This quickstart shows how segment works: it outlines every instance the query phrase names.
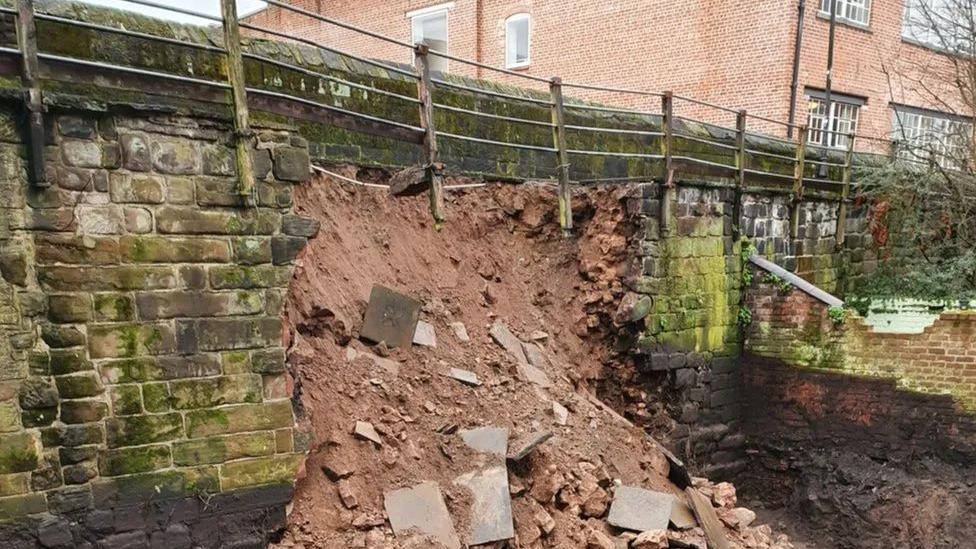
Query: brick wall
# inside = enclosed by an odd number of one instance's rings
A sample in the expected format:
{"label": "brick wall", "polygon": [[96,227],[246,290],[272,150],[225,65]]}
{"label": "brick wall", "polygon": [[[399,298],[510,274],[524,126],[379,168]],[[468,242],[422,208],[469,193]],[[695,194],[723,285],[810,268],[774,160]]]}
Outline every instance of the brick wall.
{"label": "brick wall", "polygon": [[255,206],[245,206],[236,192],[235,163],[227,124],[204,118],[117,113],[51,112],[46,164],[51,187],[41,190],[28,186],[18,143],[0,144],[0,176],[10,210],[0,229],[0,352],[0,522],[12,520],[29,528],[0,527],[0,535],[22,540],[25,547],[81,546],[100,539],[99,547],[167,546],[178,547],[262,544],[267,531],[281,523],[296,473],[303,459],[307,438],[297,427],[290,400],[292,383],[285,369],[281,312],[293,261],[318,224],[291,214],[292,185],[309,177],[307,144],[286,132],[261,132],[252,151],[258,182]]}
{"label": "brick wall", "polygon": [[830,317],[828,306],[798,290],[787,288],[757,271],[754,284],[745,295],[745,306],[752,311],[752,322],[745,331],[743,370],[749,394],[750,430],[758,436],[773,430],[797,440],[805,436],[818,440],[865,440],[869,444],[908,453],[914,448],[951,450],[974,458],[976,448],[976,314],[969,312],[946,312],[921,334],[875,333],[853,312],[841,323]]}
{"label": "brick wall", "polygon": [[[565,80],[662,91],[667,90],[784,121],[788,115],[798,0],[783,2],[724,1],[668,2],[657,0],[609,3],[542,0],[457,0],[449,15],[450,53],[498,66],[504,66],[504,22],[511,14],[524,12],[532,14],[532,62],[525,72],[541,77],[562,76]],[[944,71],[950,68],[946,59],[932,50],[901,40],[904,1],[873,2],[869,29],[838,24],[833,85],[836,92],[867,98],[860,117],[862,134],[884,137],[892,130],[890,102],[944,110],[943,99],[955,108],[960,107],[951,88],[926,91],[934,85],[930,78],[919,79],[927,71]],[[411,40],[408,11],[440,4],[437,0],[349,1],[296,0],[294,4],[407,42]],[[310,37],[358,54],[408,63],[412,59],[409,50],[272,7],[251,17],[254,23]],[[821,0],[807,0],[797,99],[797,124],[805,123],[808,99],[803,92],[806,87],[824,88],[829,22],[818,14]],[[679,103],[677,112],[733,127],[734,115],[696,106]],[[582,97],[657,109],[659,105],[656,99],[579,91]],[[514,78],[454,62],[449,70],[466,75],[512,82]],[[756,120],[750,128],[782,135],[786,128]],[[864,142],[862,148],[883,150],[884,144]],[[520,85],[538,86],[523,80]]]}

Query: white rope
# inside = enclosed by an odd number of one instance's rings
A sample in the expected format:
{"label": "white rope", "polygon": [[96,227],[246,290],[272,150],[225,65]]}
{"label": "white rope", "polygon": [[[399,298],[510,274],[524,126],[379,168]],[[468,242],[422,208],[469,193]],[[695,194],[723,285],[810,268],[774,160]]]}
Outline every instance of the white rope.
{"label": "white rope", "polygon": [[[368,183],[362,182],[325,169],[316,165],[312,165],[312,169],[316,171],[330,176],[346,182],[370,188],[375,188],[388,190],[389,186],[380,184]],[[443,186],[444,190],[452,190],[487,187],[487,183],[473,183],[471,184],[460,184]]]}

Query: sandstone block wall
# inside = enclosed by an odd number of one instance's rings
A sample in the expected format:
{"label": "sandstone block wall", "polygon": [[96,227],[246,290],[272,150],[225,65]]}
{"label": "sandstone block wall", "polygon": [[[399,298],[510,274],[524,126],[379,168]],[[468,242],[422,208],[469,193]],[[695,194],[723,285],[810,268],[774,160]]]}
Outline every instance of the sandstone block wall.
{"label": "sandstone block wall", "polygon": [[[99,539],[103,547],[219,545],[263,539],[268,525],[280,520],[309,439],[296,425],[291,400],[292,382],[286,370],[281,313],[293,261],[318,224],[291,214],[293,185],[310,177],[306,140],[282,131],[259,132],[252,151],[258,184],[250,206],[239,196],[229,128],[223,121],[152,114],[71,112],[51,112],[45,166],[51,186],[41,190],[27,183],[22,147],[11,133],[0,147],[0,183],[4,192],[0,247],[0,516],[2,534],[47,547],[80,547]],[[8,108],[1,112],[12,128],[15,113]]]}

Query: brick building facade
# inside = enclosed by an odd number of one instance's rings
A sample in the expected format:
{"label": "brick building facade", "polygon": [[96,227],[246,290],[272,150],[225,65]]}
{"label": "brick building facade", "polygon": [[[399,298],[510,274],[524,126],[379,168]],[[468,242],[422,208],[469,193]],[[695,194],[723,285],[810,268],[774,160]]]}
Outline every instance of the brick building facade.
{"label": "brick building facade", "polygon": [[[829,0],[792,0],[773,2],[696,0],[688,3],[660,0],[589,2],[542,0],[357,0],[291,0],[293,5],[407,42],[432,32],[445,34],[449,54],[544,77],[559,75],[566,81],[651,90],[666,90],[782,121],[788,120],[799,9],[803,4],[804,20],[799,62],[795,123],[820,122],[807,116],[812,107],[823,109],[822,93],[825,86],[829,24]],[[971,116],[953,97],[952,90],[941,90],[926,74],[937,71],[952,71],[947,56],[909,36],[907,3],[931,0],[839,0],[833,88],[838,131],[849,131],[848,119],[855,118],[858,134],[881,137],[893,135],[895,124],[906,121],[914,128],[943,128],[968,119],[938,114],[948,111]],[[281,30],[359,55],[408,63],[412,54],[408,49],[271,6],[248,17],[249,23]],[[657,111],[657,99],[573,90],[573,95]],[[729,126],[734,125],[734,114],[678,102],[676,112]],[[446,68],[453,73],[530,85],[534,83],[450,60]],[[786,133],[785,127],[752,120],[750,129],[778,134]],[[825,134],[812,133],[812,140],[842,147],[843,136],[831,144]],[[887,144],[862,142],[857,148],[887,149]]]}

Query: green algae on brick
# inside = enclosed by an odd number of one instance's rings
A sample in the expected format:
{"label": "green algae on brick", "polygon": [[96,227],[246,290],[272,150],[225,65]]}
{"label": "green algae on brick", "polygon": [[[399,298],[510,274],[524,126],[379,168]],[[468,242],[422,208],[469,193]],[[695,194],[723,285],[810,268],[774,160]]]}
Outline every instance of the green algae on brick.
{"label": "green algae on brick", "polygon": [[186,412],[187,435],[192,438],[203,437],[218,434],[243,432],[248,431],[269,430],[286,427],[290,427],[294,425],[291,402],[285,400],[256,404],[247,404],[224,407],[206,410],[197,410]]}
{"label": "green algae on brick", "polygon": [[39,464],[36,441],[32,436],[26,433],[0,436],[0,474],[27,472],[34,470]]}
{"label": "green algae on brick", "polygon": [[155,445],[104,451],[99,458],[99,473],[104,476],[114,476],[146,472],[163,469],[171,466],[170,448],[165,445]]}
{"label": "green algae on brick", "polygon": [[170,383],[171,397],[170,401],[173,407],[177,409],[203,408],[217,406],[224,404],[232,404],[250,402],[260,402],[262,391],[261,376],[245,374],[193,380],[178,380]]}
{"label": "green algae on brick", "polygon": [[142,445],[172,440],[180,437],[183,433],[183,422],[180,414],[167,414],[117,417],[109,418],[105,421],[108,447],[113,448]]}
{"label": "green algae on brick", "polygon": [[298,454],[289,454],[269,457],[244,460],[227,463],[220,466],[221,489],[226,491],[245,487],[294,482],[298,467],[305,456]]}
{"label": "green algae on brick", "polygon": [[199,439],[174,443],[173,450],[173,456],[174,464],[182,466],[223,463],[232,460],[248,457],[256,457],[274,454],[276,449],[274,432],[261,432]]}

